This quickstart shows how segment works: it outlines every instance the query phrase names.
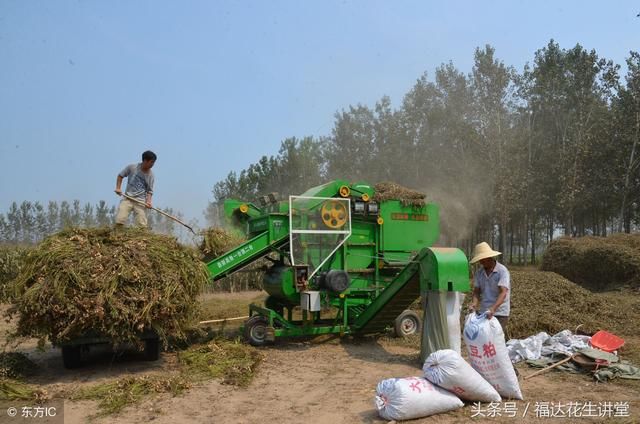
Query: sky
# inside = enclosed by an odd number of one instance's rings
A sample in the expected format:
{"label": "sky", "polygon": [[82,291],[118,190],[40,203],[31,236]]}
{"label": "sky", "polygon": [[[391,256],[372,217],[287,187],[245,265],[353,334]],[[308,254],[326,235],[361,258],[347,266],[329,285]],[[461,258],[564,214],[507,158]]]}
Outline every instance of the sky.
{"label": "sky", "polygon": [[149,148],[156,153],[154,206],[171,208],[204,225],[203,211],[212,197],[212,186],[233,171],[240,171],[266,155],[276,155],[284,138],[330,135],[336,112],[357,104],[371,105],[387,94],[396,106],[424,71],[432,75],[439,65],[450,61],[465,74],[471,71],[475,47],[495,46],[497,58],[519,70],[532,61],[535,52],[553,39],[566,49],[578,44],[622,65],[630,50],[640,50],[640,1],[392,1],[275,0],[269,1],[182,1],[142,0],[130,1],[0,0],[0,213],[5,212],[13,201],[79,200],[83,203],[104,200],[114,205],[119,200],[113,192],[117,173],[128,164],[139,162],[141,153]]}

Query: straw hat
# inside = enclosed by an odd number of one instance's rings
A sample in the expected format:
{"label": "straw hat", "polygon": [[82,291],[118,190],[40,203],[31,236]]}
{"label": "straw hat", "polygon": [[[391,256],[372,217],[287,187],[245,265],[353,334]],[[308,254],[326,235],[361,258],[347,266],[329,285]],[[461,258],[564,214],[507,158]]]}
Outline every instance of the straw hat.
{"label": "straw hat", "polygon": [[473,252],[473,256],[470,263],[473,264],[483,259],[495,257],[501,254],[501,252],[495,251],[490,247],[488,243],[482,242],[475,246]]}

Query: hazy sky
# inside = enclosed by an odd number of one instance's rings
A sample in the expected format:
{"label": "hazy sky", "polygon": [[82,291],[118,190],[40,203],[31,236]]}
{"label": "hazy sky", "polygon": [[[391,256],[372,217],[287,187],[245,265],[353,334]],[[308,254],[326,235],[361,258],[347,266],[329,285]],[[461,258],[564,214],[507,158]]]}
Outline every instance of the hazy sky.
{"label": "hazy sky", "polygon": [[0,212],[5,212],[13,200],[77,200],[94,203],[101,199],[117,203],[113,190],[117,173],[127,164],[137,162],[142,151],[149,149],[157,152],[155,205],[183,212],[187,218],[201,218],[214,184],[233,170],[239,171],[265,155],[276,154],[281,141],[288,137],[329,135],[336,111],[358,103],[370,105],[387,94],[396,106],[424,71],[432,73],[439,64],[450,61],[465,73],[471,70],[474,47],[492,44],[499,59],[519,70],[552,38],[568,49],[578,43],[622,65],[630,50],[640,50],[640,1],[328,1],[61,1],[0,0]]}

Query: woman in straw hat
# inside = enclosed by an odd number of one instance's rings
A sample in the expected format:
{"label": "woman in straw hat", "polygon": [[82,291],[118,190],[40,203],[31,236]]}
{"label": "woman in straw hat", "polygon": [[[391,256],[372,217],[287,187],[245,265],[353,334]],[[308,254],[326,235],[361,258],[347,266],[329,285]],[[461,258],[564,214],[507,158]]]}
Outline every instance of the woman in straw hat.
{"label": "woman in straw hat", "polygon": [[494,315],[501,324],[506,338],[508,334],[507,329],[510,311],[510,274],[506,267],[495,260],[501,253],[492,249],[487,242],[483,242],[476,245],[473,252],[473,256],[470,262],[471,264],[480,263],[481,267],[474,273],[474,286],[472,302],[470,309],[482,313],[486,312],[489,319]]}

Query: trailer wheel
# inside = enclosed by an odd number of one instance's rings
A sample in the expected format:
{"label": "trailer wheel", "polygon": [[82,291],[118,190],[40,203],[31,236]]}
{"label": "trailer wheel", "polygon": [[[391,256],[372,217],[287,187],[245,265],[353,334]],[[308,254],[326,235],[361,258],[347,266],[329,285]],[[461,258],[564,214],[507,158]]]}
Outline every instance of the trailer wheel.
{"label": "trailer wheel", "polygon": [[267,343],[266,339],[266,335],[267,329],[269,323],[266,317],[259,315],[254,315],[246,321],[244,328],[244,336],[246,341],[253,346],[262,346]]}
{"label": "trailer wheel", "polygon": [[406,337],[415,334],[419,334],[421,330],[422,324],[421,320],[417,313],[411,310],[405,310],[397,317],[394,324],[395,332],[397,337]]}
{"label": "trailer wheel", "polygon": [[155,337],[153,338],[145,339],[144,342],[145,346],[144,347],[144,356],[145,360],[150,361],[155,361],[159,359],[160,354],[161,346],[159,338]]}
{"label": "trailer wheel", "polygon": [[63,365],[67,369],[75,369],[81,367],[81,345],[72,345],[70,346],[62,346]]}

